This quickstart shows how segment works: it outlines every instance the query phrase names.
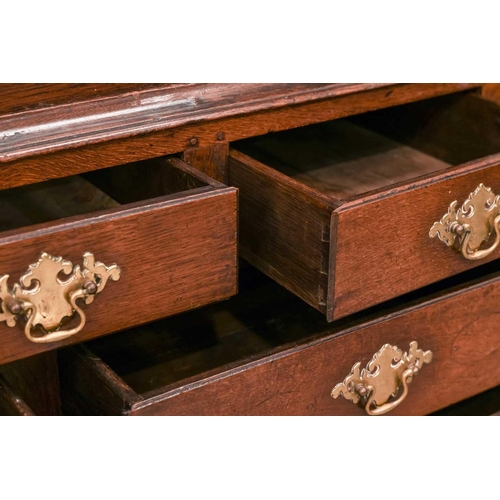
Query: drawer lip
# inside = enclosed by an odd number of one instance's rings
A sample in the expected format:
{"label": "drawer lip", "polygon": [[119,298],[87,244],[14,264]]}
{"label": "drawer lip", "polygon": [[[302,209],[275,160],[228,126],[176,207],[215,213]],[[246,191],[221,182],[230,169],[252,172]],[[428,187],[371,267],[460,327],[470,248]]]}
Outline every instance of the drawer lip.
{"label": "drawer lip", "polygon": [[[0,322],[0,364],[2,364],[104,335],[225,299],[237,293],[238,258],[237,251],[238,226],[237,222],[238,190],[209,179],[209,185],[99,211],[26,227],[0,235],[0,259],[5,263],[1,273],[9,275],[10,288],[43,251],[55,256],[61,256],[75,265],[80,264],[84,252],[93,252],[96,259],[107,265],[117,264],[122,270],[119,280],[109,284],[91,305],[83,305],[87,321],[82,331],[62,341],[44,344],[30,342],[24,335],[22,322],[12,327]],[[110,314],[121,304],[126,304],[119,314]],[[184,171],[189,170],[181,160],[175,159],[174,163],[182,164]],[[158,302],[147,299],[154,293]],[[197,177],[204,179],[204,174],[196,173]]]}
{"label": "drawer lip", "polygon": [[405,181],[393,184],[387,189],[383,188],[368,192],[365,196],[346,199],[336,208],[336,212],[340,214],[345,211],[361,206],[382,201],[387,198],[401,194],[416,189],[420,189],[454,178],[464,177],[475,172],[483,170],[490,167],[500,165],[500,152],[493,154],[455,166],[451,166],[443,171],[418,177],[409,181]]}
{"label": "drawer lip", "polygon": [[117,207],[100,210],[85,214],[66,217],[48,222],[35,224],[16,229],[0,232],[0,245],[16,242],[40,234],[50,234],[97,223],[103,221],[111,221],[123,217],[177,205],[187,202],[200,200],[221,193],[233,191],[237,189],[229,187],[222,189],[217,189],[210,186],[206,186],[186,191],[149,199],[132,203],[123,204]]}
{"label": "drawer lip", "polygon": [[[497,299],[488,295],[500,294],[500,270],[487,276],[464,283],[450,289],[446,293],[440,292],[417,299],[384,312],[370,319],[363,318],[345,328],[330,326],[318,334],[300,341],[287,344],[259,354],[144,393],[139,394],[132,390],[126,397],[127,406],[124,414],[149,414],[155,405],[171,400],[176,406],[175,398],[208,386],[221,383],[218,393],[223,393],[231,377],[242,375],[253,370],[265,369],[273,364],[297,356],[301,356],[293,362],[295,366],[304,364],[302,375],[306,378],[315,377],[314,370],[309,364],[310,354],[322,348],[333,352],[344,349],[340,343],[349,344],[351,335],[369,339],[372,334],[369,330],[375,327],[375,335],[381,338],[378,347],[395,336],[392,331],[395,324],[404,322],[406,316],[410,317],[416,313],[438,312],[436,305],[443,307],[455,299],[485,290],[484,303],[486,307]],[[445,358],[452,355],[448,344],[454,345],[461,332],[456,337],[454,328],[448,328],[442,348],[434,353],[434,359],[430,367],[440,362],[443,370],[447,370],[451,367]],[[125,382],[118,375],[86,346],[78,346],[70,349],[84,355],[94,363],[104,364],[106,370],[110,370],[112,375],[108,381],[117,376],[120,384]],[[474,394],[469,387],[460,398],[455,399],[452,393],[444,403],[433,403],[425,402],[426,413],[430,413]],[[478,393],[500,384],[500,373],[494,373],[490,382],[484,377],[477,376]],[[336,400],[329,409],[334,412],[337,405],[343,405],[341,412],[349,412],[352,404],[354,413],[359,410],[350,402],[342,400]],[[356,353],[351,353],[345,361],[347,372],[358,359]],[[433,330],[427,338],[439,343],[440,332]],[[431,321],[430,316],[423,314],[426,319],[428,327],[438,329],[437,322]],[[424,376],[425,368],[412,386],[412,390],[416,390]],[[242,381],[238,389],[242,398],[248,389]],[[264,378],[271,377],[268,382],[272,382],[277,372],[274,368]],[[338,375],[332,375],[330,390],[339,380],[335,380]],[[420,348],[435,348],[432,346],[422,345],[418,338],[410,338],[419,342]],[[336,365],[341,372],[344,368],[338,365],[345,363],[343,359]],[[322,392],[321,398],[329,398],[329,392]],[[235,409],[239,407],[239,401],[233,400]],[[409,346],[396,343],[403,350]],[[499,356],[493,351],[485,356]],[[284,384],[292,384],[283,376]],[[167,405],[163,410],[169,414]],[[359,361],[368,361],[363,356]],[[320,395],[312,394],[311,399]],[[172,414],[176,414],[175,408]],[[494,313],[489,311],[490,316]]]}

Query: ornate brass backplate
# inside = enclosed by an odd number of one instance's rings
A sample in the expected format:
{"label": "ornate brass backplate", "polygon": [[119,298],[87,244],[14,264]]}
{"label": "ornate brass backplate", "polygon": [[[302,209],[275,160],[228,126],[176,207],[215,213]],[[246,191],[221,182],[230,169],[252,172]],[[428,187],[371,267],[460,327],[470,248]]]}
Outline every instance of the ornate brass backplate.
{"label": "ornate brass backplate", "polygon": [[[418,349],[417,341],[410,342],[409,353],[403,353],[398,347],[385,344],[372,358],[365,368],[360,371],[361,363],[359,362],[354,365],[350,373],[343,382],[336,385],[330,395],[335,399],[340,395],[356,404],[361,403],[369,415],[379,415],[389,412],[401,403],[406,397],[408,393],[408,384],[412,382],[413,377],[422,367],[424,363],[430,363],[432,356],[432,352]],[[390,398],[398,398],[390,402]]]}
{"label": "ornate brass backplate", "polygon": [[[435,222],[431,228],[429,234],[432,239],[436,236],[450,248],[458,242],[458,248],[464,257],[471,260],[475,260],[485,258],[495,250],[500,242],[500,196],[493,194],[491,188],[485,186],[481,183],[474,192],[470,194],[466,201],[457,209],[458,201],[453,201],[450,205],[447,212],[439,222]],[[495,242],[487,249],[479,250],[480,246],[489,240],[494,229],[496,236]]]}
{"label": "ornate brass backplate", "polygon": [[[83,266],[74,265],[59,256],[55,258],[44,251],[37,262],[29,265],[29,269],[20,279],[20,284],[16,283],[10,290],[7,283],[9,275],[0,275],[0,296],[2,311],[0,315],[0,321],[4,321],[12,328],[21,317],[25,320],[25,334],[30,341],[38,343],[44,343],[60,341],[81,331],[86,321],[85,313],[76,302],[80,298],[86,304],[91,304],[94,299],[94,295],[102,291],[109,279],[116,281],[120,278],[120,268],[116,265],[107,266],[100,262],[96,262],[93,253],[87,252],[83,254]],[[61,330],[61,325],[64,318],[73,317],[75,313],[79,315],[80,321],[76,327],[68,330]],[[37,326],[41,327],[43,335],[34,337],[33,331]],[[61,274],[68,276],[63,280]]]}

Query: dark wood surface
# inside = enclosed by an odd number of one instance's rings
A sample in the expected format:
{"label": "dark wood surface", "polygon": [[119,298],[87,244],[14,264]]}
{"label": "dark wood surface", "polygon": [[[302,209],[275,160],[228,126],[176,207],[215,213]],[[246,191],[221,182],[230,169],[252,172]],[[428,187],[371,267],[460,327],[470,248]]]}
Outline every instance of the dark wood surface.
{"label": "dark wood surface", "polygon": [[298,181],[332,198],[340,205],[340,201],[361,196],[368,192],[379,189],[384,189],[391,185],[448,168],[449,164],[412,147],[405,145],[345,120],[337,120],[332,122],[275,134],[267,135],[236,144],[235,148]]}
{"label": "dark wood surface", "polygon": [[[478,84],[299,84],[199,85],[182,85],[177,89],[150,90],[83,102],[81,106],[68,105],[0,117],[0,137],[4,136],[0,152],[0,162],[5,162],[0,180],[0,189],[4,189],[163,155],[181,152],[191,147],[194,139],[198,148],[219,142],[221,133],[227,142],[311,124],[468,89],[479,88]],[[20,127],[24,130],[22,134],[14,134]]]}
{"label": "dark wood surface", "polygon": [[23,399],[19,397],[6,381],[0,376],[0,416],[34,416],[35,414],[31,408],[26,403]]}
{"label": "dark wood surface", "polygon": [[229,183],[239,189],[240,202],[239,207],[240,228],[239,251],[241,256],[265,272],[314,307],[327,314],[329,244],[331,231],[331,214],[336,205],[335,201],[236,150],[231,150],[229,162]]}
{"label": "dark wood surface", "polygon": [[[182,159],[197,169],[209,176],[227,185],[228,183],[228,163],[229,143],[223,141],[212,145],[199,148],[195,147],[190,148],[183,152]],[[224,134],[220,135],[223,139]]]}
{"label": "dark wood surface", "polygon": [[[495,133],[500,115],[500,107],[482,98],[466,93],[366,114],[346,122],[339,121],[262,137],[236,143],[230,154],[230,183],[241,190],[241,255],[283,285],[326,314],[329,320],[339,318],[497,258],[496,253],[482,261],[469,261],[440,242],[429,238],[429,228],[444,215],[453,199],[462,202],[481,182],[500,193],[500,154],[500,135]],[[324,207],[318,216],[312,202],[319,199]],[[471,162],[457,167],[450,166],[462,161]]]}
{"label": "dark wood surface", "polygon": [[[57,221],[5,232],[0,239],[0,261],[4,264],[1,272],[10,275],[9,282],[11,287],[44,250],[54,256],[61,255],[74,264],[80,264],[85,251],[93,252],[97,260],[109,265],[117,263],[123,272],[119,281],[109,283],[92,304],[84,307],[87,317],[87,322],[82,332],[61,342],[46,344],[31,343],[25,336],[22,323],[10,328],[4,322],[0,326],[0,364],[108,333],[201,306],[233,295],[237,290],[237,191],[233,188],[227,188],[208,178],[176,158],[163,162],[163,169],[181,169],[193,176],[206,179],[206,186],[148,200],[144,200],[90,214],[71,217]],[[143,169],[142,176],[144,185],[148,169]],[[119,186],[126,187],[126,182],[119,182]],[[68,326],[79,320],[75,317]],[[122,175],[128,175],[128,168]],[[182,180],[183,174],[175,180]]]}
{"label": "dark wood surface", "polygon": [[500,415],[500,386],[499,386],[465,400],[432,414],[434,416],[487,416]]}
{"label": "dark wood surface", "polygon": [[12,189],[0,191],[0,231],[14,230],[20,228],[73,216],[86,214],[119,206],[118,203],[91,183],[79,176],[72,176],[60,179],[55,179],[50,181]]}
{"label": "dark wood surface", "polygon": [[[83,413],[97,405],[99,413],[109,411],[107,398],[101,396],[103,392],[123,393],[119,413],[136,415],[363,415],[365,411],[345,399],[332,400],[330,390],[347,375],[355,362],[366,364],[374,353],[386,342],[407,349],[410,341],[417,340],[420,348],[433,350],[432,363],[425,366],[411,384],[408,398],[391,415],[428,414],[498,385],[500,381],[500,336],[497,331],[498,313],[496,305],[500,297],[500,264],[495,262],[488,265],[489,274],[475,279],[476,272],[464,273],[465,282],[453,278],[388,304],[330,324],[317,312],[269,280],[257,277],[249,280],[247,271],[242,272],[242,292],[228,301],[201,310],[106,338],[60,352],[60,356],[67,356],[62,376],[72,382],[63,395],[64,405],[74,413]],[[87,379],[76,375],[82,363],[91,367],[94,378],[100,376],[107,388],[97,387]],[[118,382],[107,374],[110,370],[119,377]]]}
{"label": "dark wood surface", "polygon": [[14,402],[14,406],[21,412],[23,408],[27,408],[36,415],[47,416],[61,415],[61,404],[59,386],[58,366],[55,352],[41,354],[0,366],[0,377],[3,381],[4,389],[4,396],[10,393],[10,400]]}

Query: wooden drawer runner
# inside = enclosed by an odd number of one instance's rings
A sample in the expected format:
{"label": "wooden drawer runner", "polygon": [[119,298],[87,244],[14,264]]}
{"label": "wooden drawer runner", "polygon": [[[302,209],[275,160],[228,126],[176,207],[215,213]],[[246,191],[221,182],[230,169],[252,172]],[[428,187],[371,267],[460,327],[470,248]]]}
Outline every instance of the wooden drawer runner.
{"label": "wooden drawer runner", "polygon": [[[176,158],[161,158],[97,171],[83,177],[72,177],[0,192],[0,227],[6,231],[0,234],[0,274],[9,274],[8,285],[10,291],[32,263],[36,263],[43,251],[81,266],[84,252],[92,252],[96,260],[108,266],[115,264],[121,269],[118,281],[110,279],[91,304],[79,304],[86,317],[86,322],[80,331],[64,340],[46,343],[38,343],[29,339],[26,333],[28,313],[19,315],[14,326],[8,326],[4,320],[0,324],[0,364],[175,314],[229,297],[237,292],[237,191],[212,180]],[[42,303],[60,303],[61,284],[56,286],[56,276],[64,282],[64,275],[56,271],[46,275],[36,274],[37,281],[55,292]],[[81,327],[82,317],[75,313],[69,320],[54,328],[55,333]],[[32,337],[43,338],[47,333],[32,325]],[[10,305],[2,303],[4,313]],[[4,292],[5,302],[12,299]]]}
{"label": "wooden drawer runner", "polygon": [[78,346],[59,351],[63,413],[79,414],[172,415],[365,415],[363,409],[341,397],[335,400],[329,395],[333,387],[344,380],[356,361],[363,367],[386,342],[408,352],[409,342],[416,341],[420,349],[433,351],[433,360],[424,366],[410,385],[408,397],[389,414],[394,415],[419,415],[431,413],[500,384],[500,343],[498,303],[500,299],[500,265],[498,261],[487,265],[488,274],[478,280],[476,271],[464,273],[465,282],[452,278],[401,299],[328,325],[322,315],[268,278],[251,269],[242,274],[241,293],[229,301]]}
{"label": "wooden drawer runner", "polygon": [[[429,237],[430,228],[445,215],[451,203],[457,199],[459,208],[481,183],[500,194],[500,107],[474,94],[465,93],[437,98],[304,128],[255,138],[235,144],[230,156],[229,184],[240,188],[240,255],[324,314],[329,321],[345,316],[485,263],[500,256],[500,248],[480,260],[470,260],[438,239]],[[492,247],[495,230],[480,249]]]}

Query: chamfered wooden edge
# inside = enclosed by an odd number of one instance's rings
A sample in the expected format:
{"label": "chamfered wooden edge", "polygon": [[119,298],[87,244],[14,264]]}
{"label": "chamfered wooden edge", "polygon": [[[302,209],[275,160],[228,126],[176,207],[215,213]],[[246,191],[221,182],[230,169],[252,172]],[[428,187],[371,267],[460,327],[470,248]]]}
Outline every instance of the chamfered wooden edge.
{"label": "chamfered wooden edge", "polygon": [[355,321],[345,329],[340,329],[334,325],[328,327],[323,331],[311,338],[280,346],[265,353],[259,354],[221,367],[185,380],[141,394],[141,400],[134,402],[130,408],[131,414],[154,404],[174,397],[178,395],[230,377],[238,373],[258,367],[322,344],[368,328],[373,326],[447,300],[488,286],[500,280],[500,272],[496,272],[485,279],[481,277],[475,280],[460,284],[448,290],[416,299],[410,303],[397,306],[385,314],[377,314],[370,318],[364,318]]}

